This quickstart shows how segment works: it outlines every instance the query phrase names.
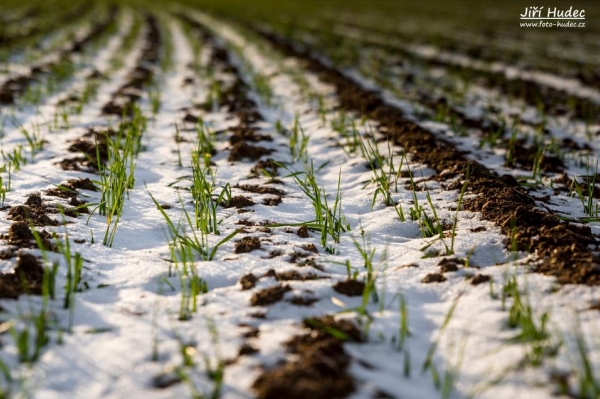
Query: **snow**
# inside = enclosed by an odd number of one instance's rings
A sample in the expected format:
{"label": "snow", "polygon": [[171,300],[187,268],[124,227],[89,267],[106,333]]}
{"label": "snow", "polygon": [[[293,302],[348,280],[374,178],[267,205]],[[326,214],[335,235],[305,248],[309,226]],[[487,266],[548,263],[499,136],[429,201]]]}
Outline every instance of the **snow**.
{"label": "snow", "polygon": [[[179,23],[171,19],[167,26],[173,39],[174,69],[160,76],[161,108],[149,123],[143,138],[145,149],[136,160],[134,189],[130,190],[112,249],[99,244],[107,223],[99,214],[69,220],[68,225],[47,229],[85,242],[74,247],[86,260],[83,279],[91,288],[76,294],[73,331],[68,333],[68,310],[62,309],[62,291],[48,307],[57,320],[40,360],[30,367],[19,365],[15,345],[6,333],[2,338],[2,358],[23,383],[14,387],[19,393],[39,398],[157,398],[190,397],[190,389],[184,382],[162,390],[151,387],[153,376],[171,372],[182,363],[180,344],[191,345],[195,366],[187,371],[199,391],[209,392],[213,383],[207,378],[203,359],[236,359],[246,324],[259,327],[260,336],[248,340],[260,351],[257,355],[240,357],[226,369],[222,398],[252,398],[251,386],[262,366],[271,367],[287,356],[281,344],[302,330],[301,319],[359,307],[363,298],[343,296],[332,289],[333,282],[346,279],[345,260],[359,271],[359,279],[366,278],[363,261],[355,246],[363,231],[367,248],[373,249],[380,303],[369,303],[368,310],[373,317],[366,344],[345,344],[353,359],[351,373],[361,383],[353,398],[370,398],[376,389],[405,398],[440,396],[429,374],[420,370],[432,342],[440,341],[433,361],[441,373],[455,371],[457,382],[451,397],[503,398],[508,397],[548,398],[555,390],[549,382],[550,370],[570,370],[573,355],[565,348],[538,368],[516,368],[530,350],[529,345],[512,341],[517,332],[507,328],[508,311],[491,294],[490,284],[472,286],[465,277],[481,272],[493,277],[495,294],[500,295],[506,276],[516,274],[537,319],[544,311],[549,313],[552,339],[564,338],[573,348],[573,319],[577,316],[588,339],[590,357],[596,366],[600,364],[599,322],[584,307],[598,296],[593,287],[567,286],[556,289],[553,278],[526,272],[525,260],[536,260],[523,254],[514,263],[499,229],[468,211],[459,211],[455,250],[457,258],[468,258],[471,267],[447,274],[447,283],[421,284],[424,275],[438,271],[439,257],[423,259],[425,245],[444,251],[444,242],[423,238],[415,221],[400,222],[395,211],[378,203],[370,210],[376,185],[363,186],[373,175],[359,155],[348,157],[333,138],[338,135],[322,119],[277,58],[267,53],[235,27],[198,12],[192,16],[215,32],[226,45],[236,47],[233,58],[249,84],[256,72],[268,77],[275,97],[273,107],[254,97],[265,120],[262,131],[274,140],[263,145],[276,151],[270,157],[283,162],[290,162],[288,139],[275,131],[276,120],[290,128],[296,115],[310,140],[308,155],[315,165],[325,165],[317,174],[318,182],[333,196],[340,175],[343,215],[352,228],[335,246],[336,255],[325,253],[315,232],[305,239],[283,228],[271,227],[272,235],[252,226],[219,248],[215,260],[194,262],[198,275],[208,283],[209,292],[198,297],[200,307],[189,321],[177,321],[181,292],[177,275],[169,275],[169,236],[164,219],[149,195],[173,207],[165,212],[175,221],[184,221],[179,198],[189,203],[189,194],[170,185],[190,172],[192,142],[180,144],[184,168],[178,167],[174,122],[184,115],[182,108],[208,96],[209,81],[182,88],[183,79],[191,74],[192,48]],[[142,48],[138,40],[121,69],[115,72],[80,116],[70,122],[71,127],[47,133],[58,94],[36,110],[28,106],[14,113],[19,125],[41,124],[47,142],[42,152],[13,176],[13,189],[6,200],[9,205],[23,204],[28,195],[76,177],[97,177],[81,172],[65,172],[55,165],[73,139],[92,126],[107,126],[106,118],[99,115],[99,108],[122,83]],[[251,293],[276,284],[274,278],[262,278],[253,290],[241,291],[238,281],[243,274],[298,269],[286,259],[301,246],[310,243],[319,249],[316,261],[325,271],[309,270],[327,279],[288,282],[293,290],[282,301],[269,306],[266,320],[251,318],[251,313],[264,309],[250,306]],[[219,207],[221,237],[210,237],[213,243],[238,228],[238,220],[291,224],[315,219],[311,204],[290,178],[283,178],[284,202],[275,208],[255,204],[247,214]],[[230,163],[227,159],[229,145],[222,136],[217,137],[216,184],[265,184],[265,179],[248,179],[251,162]],[[442,190],[437,183],[426,183],[441,220],[452,221],[458,193]],[[1,300],[5,320],[20,320],[42,306],[39,297],[22,296],[18,301]],[[410,333],[404,348],[410,352],[411,373],[405,378],[405,353],[397,350],[400,293],[406,298]],[[102,72],[131,25],[131,16],[126,16],[119,32],[91,63]],[[245,254],[233,254],[234,242],[246,234],[261,238],[262,249]],[[226,130],[237,123],[218,110],[202,116],[212,131]],[[406,213],[413,204],[407,178],[401,178],[394,196]],[[25,142],[15,126],[2,140],[5,151]],[[536,74],[518,76],[569,90],[572,85]],[[296,293],[320,299],[310,307],[298,307],[287,301]],[[331,98],[332,89],[307,73],[311,89]],[[410,104],[385,92],[385,99],[411,113]],[[434,174],[427,166],[409,162],[415,176]],[[429,121],[423,125],[445,136],[449,126]],[[443,56],[429,48],[411,48],[423,56]],[[66,263],[61,259],[58,288],[66,281]],[[458,304],[447,327],[441,327],[454,302]],[[575,199],[560,209],[570,215],[578,204]],[[100,193],[85,192],[89,203],[99,202]],[[145,96],[140,103],[145,114],[150,115],[149,99]],[[417,198],[427,210],[425,192],[420,191]],[[10,222],[1,218],[0,231],[7,232]],[[274,249],[284,252],[281,257],[267,258]],[[152,361],[154,341],[158,348],[158,361]],[[302,162],[295,162],[289,170],[303,170]],[[285,61],[286,68],[300,68],[296,62]],[[217,332],[216,342],[209,329],[213,322]],[[79,73],[69,88],[78,88]],[[56,198],[44,197],[45,202],[61,202]],[[452,62],[467,62],[444,54]],[[2,261],[2,271],[10,267],[8,261]],[[587,95],[579,87],[573,93]],[[491,165],[500,158],[488,157]],[[234,187],[233,195],[244,194]],[[353,312],[344,317],[359,317]]]}

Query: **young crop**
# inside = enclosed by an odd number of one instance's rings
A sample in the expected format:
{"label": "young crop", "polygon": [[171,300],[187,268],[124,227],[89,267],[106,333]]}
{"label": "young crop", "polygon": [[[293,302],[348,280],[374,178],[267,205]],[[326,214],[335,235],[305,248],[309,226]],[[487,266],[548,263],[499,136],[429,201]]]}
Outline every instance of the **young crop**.
{"label": "young crop", "polygon": [[530,349],[527,355],[527,361],[534,366],[539,366],[544,358],[557,352],[557,348],[560,344],[552,344],[547,328],[549,317],[549,313],[543,312],[537,321],[534,316],[533,311],[529,303],[528,298],[524,298],[521,294],[516,276],[510,276],[505,283],[503,291],[503,303],[506,297],[512,298],[512,303],[509,311],[508,326],[511,328],[519,328],[519,333],[513,339],[517,342],[525,343],[530,345]]}
{"label": "young crop", "polygon": [[135,148],[135,136],[130,134],[126,135],[122,144],[122,132],[120,129],[118,137],[114,140],[107,136],[106,141],[108,156],[108,161],[106,167],[103,163],[100,156],[100,149],[96,141],[96,152],[97,164],[100,180],[96,182],[102,191],[101,200],[97,208],[100,214],[107,217],[107,226],[103,240],[103,244],[110,247],[113,243],[117,227],[121,217],[124,205],[126,192],[133,186],[135,165],[133,159]]}
{"label": "young crop", "polygon": [[589,161],[586,165],[586,174],[585,178],[586,186],[586,191],[585,195],[580,184],[574,178],[571,186],[571,190],[574,190],[583,205],[584,213],[593,220],[597,220],[599,217],[599,213],[600,207],[597,202],[594,202],[594,194],[596,190],[596,181],[598,169],[598,162],[597,160],[594,172],[591,176],[590,173],[590,166]]}
{"label": "young crop", "polygon": [[[210,246],[208,233],[200,228],[197,235],[195,225],[185,207],[183,200],[179,199],[182,206],[186,224],[184,226],[180,223],[175,224],[149,191],[149,195],[167,223],[167,228],[173,242],[177,242],[177,246],[184,246],[186,252],[193,251],[201,256],[202,260],[206,261],[213,260],[219,247],[229,241],[242,230],[237,229],[219,241],[214,246]],[[208,226],[208,222],[203,224]],[[186,230],[192,230],[188,233]]]}
{"label": "young crop", "polygon": [[[399,218],[403,223],[406,220],[402,206],[394,201],[391,195],[392,182],[391,184],[392,175],[396,177],[396,193],[397,191],[397,183],[398,173],[395,172],[393,160],[390,145],[388,140],[388,149],[390,153],[389,165],[390,169],[389,175],[383,169],[384,165],[386,162],[381,155],[375,142],[374,146],[370,141],[367,141],[367,145],[361,138],[360,143],[363,153],[366,157],[374,175],[372,180],[376,183],[377,187],[373,195],[371,209],[372,211],[377,200],[378,196],[382,196],[385,206],[393,206]],[[399,171],[402,167],[403,161],[400,162]]]}
{"label": "young crop", "polygon": [[299,120],[299,115],[295,114],[294,124],[292,128],[289,132],[289,144],[290,150],[292,157],[292,162],[303,161],[301,162],[306,163],[308,159],[308,144],[310,137],[304,134],[304,130],[301,126]]}
{"label": "young crop", "polygon": [[255,73],[253,77],[253,81],[254,87],[258,95],[268,106],[272,105],[273,94],[269,79],[268,77],[264,75],[259,73]]}
{"label": "young crop", "polygon": [[[209,172],[211,171],[200,167],[199,152],[192,153],[192,181],[191,192],[194,203],[195,228],[200,230],[204,234],[212,233],[219,235],[217,213],[218,204],[230,202],[231,198],[231,192],[230,185],[226,184],[222,189],[219,195],[215,194],[216,188],[214,182],[214,175]],[[210,177],[210,182],[207,177]]]}
{"label": "young crop", "polygon": [[11,152],[7,154],[2,149],[1,153],[5,162],[7,162],[8,169],[14,171],[19,171],[21,166],[27,164],[27,160],[22,154],[22,146],[20,145],[15,146]]}
{"label": "young crop", "polygon": [[193,161],[193,167],[199,165],[201,159],[205,168],[210,169],[211,165],[211,157],[216,153],[214,135],[201,118],[196,125],[196,132],[198,140],[196,150],[192,153]]}
{"label": "young crop", "polygon": [[314,173],[314,165],[311,159],[310,167],[308,165],[305,172],[306,180],[301,180],[299,177],[300,173],[293,173],[290,175],[298,186],[311,201],[314,209],[315,219],[311,221],[303,224],[310,228],[321,232],[321,244],[328,253],[335,253],[334,246],[327,246],[327,237],[328,235],[333,239],[335,243],[339,243],[341,233],[350,230],[350,226],[344,223],[341,206],[342,197],[340,188],[341,180],[341,169],[339,174],[336,194],[334,202],[332,206],[329,205],[325,189],[318,184]]}
{"label": "young crop", "polygon": [[206,282],[197,276],[193,253],[193,248],[179,240],[175,239],[170,245],[172,262],[175,263],[178,271],[181,289],[181,299],[179,315],[179,320],[190,320],[192,316],[197,310],[197,295],[208,292],[208,287]]}
{"label": "young crop", "polygon": [[31,160],[33,161],[34,154],[41,150],[42,150],[44,145],[44,141],[41,133],[39,124],[33,124],[31,130],[32,131],[27,130],[24,126],[20,126],[19,130],[26,140],[29,145],[31,154]]}

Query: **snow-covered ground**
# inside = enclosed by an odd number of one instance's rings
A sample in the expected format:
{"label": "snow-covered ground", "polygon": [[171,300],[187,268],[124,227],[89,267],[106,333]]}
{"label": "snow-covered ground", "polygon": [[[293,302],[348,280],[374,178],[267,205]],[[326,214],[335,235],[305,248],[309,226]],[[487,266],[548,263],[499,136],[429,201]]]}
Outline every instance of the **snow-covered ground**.
{"label": "snow-covered ground", "polygon": [[[97,212],[75,218],[67,216],[65,225],[40,227],[71,243],[71,251],[80,253],[84,260],[82,280],[72,310],[62,307],[68,267],[63,255],[48,252],[49,262],[59,261],[56,300],[30,295],[2,300],[2,389],[17,397],[54,398],[151,398],[210,397],[219,386],[219,398],[256,397],[254,382],[263,372],[299,357],[286,352],[283,344],[304,331],[302,319],[330,314],[357,324],[364,341],[343,343],[351,360],[348,371],[356,383],[352,398],[389,397],[415,398],[446,397],[508,398],[513,397],[546,398],[559,393],[561,379],[576,396],[584,364],[576,345],[584,341],[594,376],[600,368],[600,326],[596,311],[589,308],[599,300],[597,287],[582,285],[557,285],[555,278],[529,272],[529,260],[535,264],[535,255],[511,252],[501,228],[483,220],[479,214],[456,208],[462,181],[438,179],[435,170],[401,156],[403,149],[368,139],[377,129],[376,123],[348,113],[345,127],[355,126],[358,133],[398,169],[390,195],[407,217],[402,222],[395,208],[384,205],[369,164],[358,149],[353,153],[339,144],[347,142],[331,126],[339,112],[335,89],[304,69],[300,61],[284,57],[235,25],[203,13],[182,10],[213,33],[217,45],[227,50],[263,120],[254,125],[258,133],[272,138],[254,143],[272,152],[267,156],[281,164],[277,181],[251,173],[256,161],[230,160],[232,132],[243,125],[236,114],[224,108],[208,111],[192,107],[207,100],[217,80],[227,87],[237,73],[210,64],[215,43],[207,42],[200,50],[200,68],[194,69],[193,37],[180,18],[170,16],[161,22],[172,40],[172,68],[165,70],[151,64],[161,105],[154,115],[148,88],[144,89],[138,105],[148,120],[142,139],[143,149],[135,159],[135,185],[128,191],[112,248],[101,244],[108,220]],[[72,154],[67,149],[90,128],[101,129],[118,124],[118,118],[102,116],[100,109],[129,77],[143,49],[143,30],[118,71],[108,67],[133,22],[129,11],[122,16],[121,29],[73,79],[64,92],[78,91],[90,70],[111,71],[93,100],[85,104],[81,113],[69,117],[68,126],[55,122],[56,104],[62,95],[49,96],[40,106],[5,107],[3,147],[6,154],[22,144],[24,157],[30,155],[22,130],[38,126],[45,145],[18,172],[13,172],[5,206],[22,206],[33,193],[41,193],[45,206],[67,203],[44,192],[73,178],[99,179],[98,174],[63,170],[57,163]],[[191,263],[173,262],[170,232],[163,212],[183,229],[188,223],[183,208],[192,216],[192,153],[198,146],[196,124],[182,120],[192,112],[214,137],[216,150],[211,164],[216,194],[229,183],[233,197],[244,196],[255,204],[217,209],[220,235],[208,234],[210,247],[237,230],[232,239],[219,246],[214,259],[203,261],[197,253]],[[328,235],[324,247],[319,231],[298,234],[299,224],[315,220],[314,204],[293,178],[303,182],[310,164],[331,208],[338,197],[344,229],[337,243]],[[47,317],[49,341],[36,362],[20,364],[17,331],[29,330],[29,351],[37,338],[34,321],[42,309]],[[432,219],[436,215],[444,226],[442,234],[426,238],[410,214],[416,199]],[[197,306],[188,320],[180,320],[190,272],[207,283],[208,292],[196,295]],[[333,286],[350,278],[375,285],[372,295],[346,296]],[[299,127],[308,141],[307,151],[294,161],[290,148],[290,135]],[[566,196],[560,213],[576,218],[585,216],[579,199]],[[266,289],[277,286],[290,288],[272,303],[261,305],[254,298]],[[259,248],[248,252],[237,251],[238,242],[248,237],[258,238]],[[80,190],[78,197],[94,209],[102,193]],[[489,155],[483,160],[491,170],[502,170],[501,158]],[[453,136],[451,126],[428,122],[444,138]],[[7,233],[12,223],[5,208],[0,219],[0,232]],[[475,145],[469,138],[453,138],[463,152]],[[253,287],[244,290],[240,279],[251,274],[257,278]],[[544,338],[526,340],[526,322]],[[9,274],[15,264],[15,258],[0,261],[3,270]],[[271,89],[270,101],[260,94],[263,78]],[[520,327],[509,328],[509,321],[520,311]],[[375,85],[369,77],[346,71],[366,84]],[[511,282],[516,282],[522,306],[518,308]],[[412,50],[427,58],[428,50],[417,46]],[[274,189],[269,193],[255,193],[256,187]],[[224,373],[221,387],[217,375],[222,366]],[[39,249],[21,249],[40,257]],[[372,268],[365,268],[365,256],[372,260]],[[325,99],[320,106],[310,95]],[[239,350],[244,346],[253,348],[250,354]],[[572,93],[588,96],[580,87]],[[399,104],[391,92],[385,98]],[[418,189],[411,185],[409,170]],[[164,206],[158,210],[152,198]],[[446,189],[453,182],[458,189]]]}

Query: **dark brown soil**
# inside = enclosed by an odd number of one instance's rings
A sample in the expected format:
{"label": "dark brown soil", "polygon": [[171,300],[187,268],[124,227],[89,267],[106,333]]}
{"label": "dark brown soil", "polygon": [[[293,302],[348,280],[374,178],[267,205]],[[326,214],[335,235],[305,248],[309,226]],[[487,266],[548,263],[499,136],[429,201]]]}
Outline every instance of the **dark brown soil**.
{"label": "dark brown soil", "polygon": [[295,296],[289,300],[290,303],[297,306],[310,306],[314,303],[319,301],[319,299],[314,297]]}
{"label": "dark brown soil", "polygon": [[251,298],[250,302],[252,306],[263,306],[270,305],[277,302],[282,300],[283,297],[286,292],[291,291],[291,288],[287,285],[277,285],[275,286],[269,287],[255,293]]}
{"label": "dark brown soil", "polygon": [[474,199],[464,201],[463,209],[481,212],[483,219],[491,221],[500,226],[507,237],[511,237],[514,226],[519,249],[535,253],[541,261],[535,270],[542,273],[556,276],[560,283],[600,285],[600,257],[590,249],[600,244],[589,228],[584,228],[567,223],[557,217],[538,210],[532,198],[523,190],[506,181],[479,163],[469,160],[449,142],[443,140],[405,116],[402,110],[384,102],[379,93],[365,89],[332,67],[327,66],[307,52],[299,49],[280,36],[255,28],[260,35],[286,54],[300,58],[305,61],[308,69],[318,74],[323,80],[336,88],[341,107],[349,111],[359,112],[379,122],[381,132],[411,155],[412,160],[426,164],[440,173],[444,171],[447,176],[458,175],[462,181],[469,170],[470,192],[478,196]]}
{"label": "dark brown soil", "polygon": [[314,244],[310,243],[306,244],[304,244],[299,247],[306,251],[317,254],[319,253],[317,248]]}
{"label": "dark brown soil", "polygon": [[13,273],[8,273],[0,274],[0,298],[9,298],[14,299],[23,294],[41,295],[44,272],[44,270],[37,258],[30,254],[21,252],[18,257],[15,269]]}
{"label": "dark brown soil", "polygon": [[247,197],[241,196],[233,196],[230,201],[224,203],[221,205],[227,208],[234,207],[240,209],[238,208],[243,208],[255,205],[254,201]]}
{"label": "dark brown soil", "polygon": [[244,356],[253,354],[259,352],[255,347],[248,343],[244,343],[240,348],[238,352],[238,356]]}
{"label": "dark brown soil", "polygon": [[302,226],[298,228],[296,233],[299,237],[304,238],[308,238],[309,236],[309,232],[308,227],[304,226]]}
{"label": "dark brown soil", "polygon": [[333,288],[335,291],[347,296],[359,296],[363,295],[363,292],[365,287],[365,283],[357,280],[351,279],[346,279],[348,280],[338,282],[333,285]]}
{"label": "dark brown soil", "polygon": [[284,191],[273,187],[256,185],[250,185],[244,184],[246,185],[235,185],[234,188],[238,188],[244,191],[260,194],[268,194],[275,195],[280,197],[285,195]]}
{"label": "dark brown soil", "polygon": [[14,206],[9,209],[8,214],[8,220],[19,221],[30,223],[36,226],[55,226],[59,224],[59,222],[50,218],[47,214],[48,208],[42,205],[30,205],[32,206],[23,205],[21,206]]}
{"label": "dark brown soil", "polygon": [[263,156],[271,154],[273,151],[260,146],[251,145],[244,142],[237,142],[232,148],[230,154],[228,158],[229,161],[237,161],[245,159],[253,160],[257,160]]}
{"label": "dark brown soil", "polygon": [[441,273],[452,272],[458,271],[459,267],[460,266],[464,266],[466,262],[462,259],[450,258],[446,258],[442,260],[437,264],[439,265]]}
{"label": "dark brown soil", "polygon": [[248,236],[243,238],[239,241],[235,243],[235,253],[248,253],[254,250],[260,249],[261,247],[260,240],[256,237],[248,237]]}
{"label": "dark brown soil", "polygon": [[279,281],[290,281],[292,280],[303,281],[319,279],[319,276],[313,273],[301,273],[296,270],[289,270],[281,272],[274,272],[275,278]]}
{"label": "dark brown soil", "polygon": [[10,226],[8,236],[10,242],[17,242],[22,240],[26,240],[28,241],[34,239],[33,233],[31,231],[27,223],[25,222],[15,222]]}
{"label": "dark brown soil", "polygon": [[344,349],[342,340],[329,333],[332,331],[339,332],[350,340],[361,342],[361,334],[354,324],[346,320],[336,320],[331,316],[324,316],[319,318],[305,320],[304,325],[312,331],[295,336],[285,344],[288,352],[296,356],[295,360],[290,360],[280,365],[266,371],[256,379],[253,385],[257,398],[264,399],[303,399],[307,398],[320,399],[328,399],[348,397],[355,389],[354,378],[347,372],[351,359]]}
{"label": "dark brown soil", "polygon": [[435,283],[444,282],[447,280],[445,276],[439,273],[430,273],[425,276],[421,281],[423,283]]}
{"label": "dark brown soil", "polygon": [[488,282],[492,279],[491,278],[489,275],[479,274],[475,274],[470,280],[472,285],[477,285]]}
{"label": "dark brown soil", "polygon": [[282,203],[282,198],[280,197],[269,197],[271,198],[266,198],[262,200],[263,205],[268,206],[276,206]]}
{"label": "dark brown soil", "polygon": [[248,290],[254,288],[256,283],[259,279],[251,273],[250,273],[241,277],[239,281],[242,287],[242,290]]}

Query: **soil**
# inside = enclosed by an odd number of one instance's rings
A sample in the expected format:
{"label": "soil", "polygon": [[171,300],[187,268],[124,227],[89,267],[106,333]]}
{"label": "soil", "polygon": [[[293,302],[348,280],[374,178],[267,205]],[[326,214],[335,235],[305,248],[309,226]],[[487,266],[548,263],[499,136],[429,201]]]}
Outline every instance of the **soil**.
{"label": "soil", "polygon": [[224,202],[222,205],[223,207],[228,208],[232,207],[239,208],[243,208],[247,207],[252,206],[255,204],[253,200],[247,197],[243,196],[233,196],[228,202]]}
{"label": "soil", "polygon": [[268,194],[275,195],[280,197],[285,195],[284,191],[276,188],[267,186],[251,185],[246,184],[240,185],[238,184],[233,187],[238,188],[244,191],[260,194]]}
{"label": "soil", "polygon": [[313,273],[301,273],[296,270],[286,270],[288,271],[277,272],[273,271],[275,275],[275,278],[279,281],[290,281],[292,280],[303,281],[319,279],[320,277]]}
{"label": "soil", "polygon": [[488,282],[492,279],[491,278],[489,275],[479,274],[475,274],[470,280],[472,285],[477,285]]}
{"label": "soil", "polygon": [[450,258],[446,258],[442,260],[437,264],[439,265],[441,273],[452,272],[458,271],[459,267],[460,266],[464,266],[466,262],[462,259]]}
{"label": "soil", "polygon": [[263,199],[262,204],[266,206],[276,206],[282,203],[282,198],[280,197],[269,197],[271,198],[267,198]]}
{"label": "soil", "polygon": [[308,238],[309,236],[309,234],[308,227],[304,226],[300,226],[302,227],[299,227],[296,233],[299,237],[304,238]]}
{"label": "soil", "polygon": [[251,273],[245,275],[240,278],[239,283],[241,284],[242,290],[248,290],[254,288],[256,283],[259,279]]}
{"label": "soil", "polygon": [[442,274],[438,273],[429,273],[420,281],[423,283],[433,283],[444,282],[448,279]]}
{"label": "soil", "polygon": [[243,238],[235,243],[235,253],[248,253],[254,250],[260,249],[261,247],[260,240],[256,237],[250,237],[248,236]]}
{"label": "soil", "polygon": [[292,304],[298,306],[310,306],[315,303],[319,301],[319,299],[314,297],[310,297],[294,296],[288,301]]}
{"label": "soil", "polygon": [[318,318],[305,320],[304,326],[311,330],[293,337],[285,345],[288,352],[296,357],[293,361],[289,360],[282,364],[266,371],[257,378],[253,385],[257,398],[264,399],[278,399],[282,398],[295,399],[313,398],[318,399],[326,399],[348,397],[355,389],[354,378],[347,372],[352,360],[343,347],[343,341],[326,332],[331,331],[340,332],[350,339],[358,342],[362,341],[360,332],[353,323],[346,320],[336,320],[331,316],[325,316]]}
{"label": "soil", "polygon": [[18,256],[15,268],[13,273],[8,273],[0,274],[0,298],[10,298],[14,299],[23,294],[41,295],[44,272],[44,270],[37,258],[31,254],[20,252]]}
{"label": "soil", "polygon": [[365,287],[365,283],[357,280],[351,279],[346,279],[348,280],[336,282],[333,286],[333,288],[335,291],[347,296],[362,296]]}
{"label": "soil", "polygon": [[273,304],[282,300],[285,293],[292,290],[288,285],[276,285],[264,289],[255,293],[251,298],[250,302],[252,306],[264,306]]}

